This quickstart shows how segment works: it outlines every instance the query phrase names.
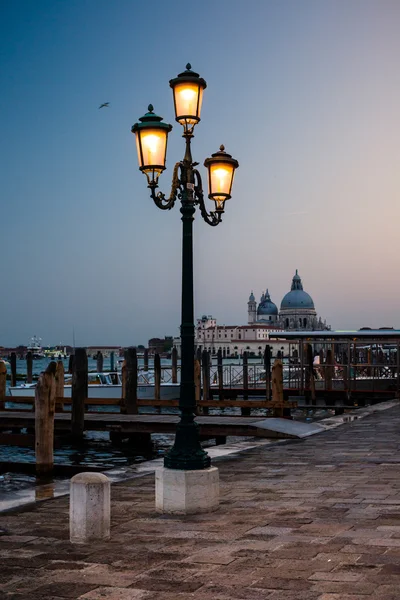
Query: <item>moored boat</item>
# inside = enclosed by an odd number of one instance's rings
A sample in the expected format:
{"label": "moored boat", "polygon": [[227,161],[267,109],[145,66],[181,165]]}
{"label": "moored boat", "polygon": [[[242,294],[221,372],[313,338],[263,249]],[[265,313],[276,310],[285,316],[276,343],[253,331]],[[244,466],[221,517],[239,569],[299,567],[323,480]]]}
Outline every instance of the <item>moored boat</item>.
{"label": "moored boat", "polygon": [[[93,399],[114,398],[117,400],[121,399],[122,393],[122,387],[121,374],[119,373],[88,373],[88,398]],[[151,374],[147,373],[140,373],[138,376],[137,397],[140,399],[154,399],[155,392]],[[161,383],[160,388],[160,400],[179,399],[180,395],[180,385],[177,383]],[[11,396],[16,397],[34,397],[35,393],[36,383],[33,383],[10,387]],[[72,380],[72,375],[65,375],[64,398],[71,398]]]}

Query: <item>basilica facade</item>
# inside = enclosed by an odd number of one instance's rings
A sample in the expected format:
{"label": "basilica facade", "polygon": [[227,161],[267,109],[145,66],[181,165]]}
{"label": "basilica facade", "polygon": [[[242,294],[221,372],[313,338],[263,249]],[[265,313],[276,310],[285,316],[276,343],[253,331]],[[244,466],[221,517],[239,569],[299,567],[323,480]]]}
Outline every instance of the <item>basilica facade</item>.
{"label": "basilica facade", "polygon": [[[270,346],[273,357],[277,356],[279,351],[288,354],[289,350],[288,342],[273,335],[287,331],[315,331],[330,330],[329,326],[318,317],[312,298],[308,293],[304,291],[302,281],[296,269],[289,292],[283,297],[279,311],[276,304],[272,301],[268,290],[262,295],[258,306],[252,291],[248,303],[248,325],[218,325],[216,319],[211,315],[204,315],[197,320],[195,327],[195,349],[206,350],[214,356],[220,349],[224,357],[241,357],[245,351],[252,356],[262,356],[267,342]],[[179,357],[181,354],[181,338],[174,338],[173,344],[177,349]]]}
{"label": "basilica facade", "polygon": [[293,277],[290,291],[282,299],[279,312],[277,306],[271,299],[268,289],[262,295],[258,306],[252,291],[248,303],[248,324],[258,324],[271,325],[282,330],[316,331],[327,330],[331,329],[320,317],[318,318],[312,298],[303,288],[302,281],[297,270]]}

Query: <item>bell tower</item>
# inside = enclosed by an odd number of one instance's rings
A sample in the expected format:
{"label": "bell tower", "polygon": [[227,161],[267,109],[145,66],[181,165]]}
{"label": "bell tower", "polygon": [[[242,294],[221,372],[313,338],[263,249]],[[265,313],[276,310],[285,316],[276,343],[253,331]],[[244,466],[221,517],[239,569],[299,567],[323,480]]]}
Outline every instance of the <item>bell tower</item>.
{"label": "bell tower", "polygon": [[248,306],[248,324],[252,324],[256,322],[257,314],[257,306],[254,295],[252,291],[249,297]]}

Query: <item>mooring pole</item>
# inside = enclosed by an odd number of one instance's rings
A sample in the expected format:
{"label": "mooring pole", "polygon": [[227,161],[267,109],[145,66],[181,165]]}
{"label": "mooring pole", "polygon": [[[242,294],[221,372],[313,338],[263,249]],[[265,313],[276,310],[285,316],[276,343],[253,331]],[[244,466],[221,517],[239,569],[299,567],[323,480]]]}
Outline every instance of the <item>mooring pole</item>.
{"label": "mooring pole", "polygon": [[56,369],[56,362],[51,362],[48,366],[45,372],[41,374],[35,389],[35,444],[36,466],[36,472],[38,476],[50,475],[53,470],[54,422],[56,385],[55,379]]}

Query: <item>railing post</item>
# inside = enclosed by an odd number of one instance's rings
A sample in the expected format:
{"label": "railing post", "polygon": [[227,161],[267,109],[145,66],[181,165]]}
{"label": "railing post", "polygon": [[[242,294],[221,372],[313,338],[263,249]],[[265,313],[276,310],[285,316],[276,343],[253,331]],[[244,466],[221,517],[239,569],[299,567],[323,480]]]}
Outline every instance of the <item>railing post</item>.
{"label": "railing post", "polygon": [[12,387],[16,386],[17,380],[17,374],[16,357],[16,353],[12,352],[10,357],[11,375],[11,385]]}
{"label": "railing post", "polygon": [[63,363],[61,360],[57,362],[56,368],[55,379],[56,387],[55,396],[56,400],[55,409],[57,411],[64,411],[63,397],[64,399],[64,368]]}
{"label": "railing post", "polygon": [[114,351],[111,351],[110,354],[110,372],[114,372],[115,368],[115,355]]}
{"label": "railing post", "polygon": [[313,362],[314,360],[313,353],[313,349],[311,344],[307,344],[307,363],[308,367],[307,371],[308,375],[307,377],[308,381],[308,386],[310,390],[310,394],[312,403],[312,406],[316,406],[315,382],[314,373],[314,366]]}
{"label": "railing post", "polygon": [[36,473],[40,476],[52,474],[53,468],[54,424],[55,400],[55,394],[56,386],[55,382],[56,362],[51,362],[44,373],[40,375],[38,382],[35,389],[35,444],[36,466]]}
{"label": "railing post", "polygon": [[176,384],[177,382],[177,350],[175,346],[172,350],[172,356],[171,354],[172,362],[172,383]]}
{"label": "railing post", "polygon": [[6,389],[7,367],[5,362],[1,360],[0,361],[0,410],[5,410]]}
{"label": "railing post", "polygon": [[328,349],[327,352],[325,364],[325,390],[327,391],[331,391],[332,389],[332,381],[334,373],[334,362],[333,353],[332,349]]}
{"label": "railing post", "polygon": [[137,397],[138,369],[136,348],[130,346],[126,351],[125,355],[126,365],[126,378],[125,401],[125,410],[126,414],[138,414]]}
{"label": "railing post", "polygon": [[[161,366],[160,357],[159,353],[155,353],[154,358],[154,396],[155,402],[159,402],[161,397]],[[159,413],[161,412],[161,407],[156,405],[156,412]]]}
{"label": "railing post", "polygon": [[264,356],[264,366],[266,373],[266,400],[269,401],[271,397],[271,350],[269,345],[268,343],[265,347]]}
{"label": "railing post", "polygon": [[300,369],[300,395],[304,395],[304,344],[301,338],[299,341],[299,349]]}
{"label": "railing post", "polygon": [[103,371],[103,355],[100,351],[97,353],[96,362],[96,368],[98,373],[102,373]]}
{"label": "railing post", "polygon": [[148,348],[145,348],[144,351],[144,364],[143,368],[144,372],[147,372],[149,369],[149,352]]}
{"label": "railing post", "polygon": [[33,379],[33,361],[32,352],[30,351],[26,354],[27,374],[27,383],[32,383]]}
{"label": "railing post", "polygon": [[223,390],[224,386],[223,377],[223,360],[222,351],[220,347],[217,354],[217,367],[218,377],[219,395],[219,399],[221,402],[224,398]]}
{"label": "railing post", "polygon": [[284,408],[283,383],[283,364],[280,359],[276,359],[272,368],[272,402],[279,404],[274,410],[274,416],[282,418],[284,416],[283,412]]}
{"label": "railing post", "polygon": [[196,410],[196,414],[202,414],[202,411],[200,406],[201,396],[201,367],[199,359],[195,359],[194,362],[194,376],[195,390]]}
{"label": "railing post", "polygon": [[[243,354],[243,360],[242,358],[243,368],[243,385],[244,391],[243,398],[244,400],[248,400],[248,389],[249,385],[248,372],[248,355],[246,351]],[[242,407],[241,412],[242,416],[250,416],[250,408],[246,407]]]}
{"label": "railing post", "polygon": [[127,375],[127,371],[126,358],[125,358],[122,364],[121,369],[121,392],[120,411],[121,413],[126,414],[126,405],[125,401],[126,397],[126,389]]}
{"label": "railing post", "polygon": [[[202,354],[202,375],[203,401],[209,401],[210,379],[210,375],[209,354],[205,349]],[[209,411],[208,407],[203,406],[203,414],[207,415]]]}
{"label": "railing post", "polygon": [[72,399],[71,432],[72,436],[79,438],[82,438],[84,433],[84,424],[85,400],[88,396],[88,362],[86,350],[85,348],[76,348],[73,363],[74,368],[73,372],[71,393]]}

